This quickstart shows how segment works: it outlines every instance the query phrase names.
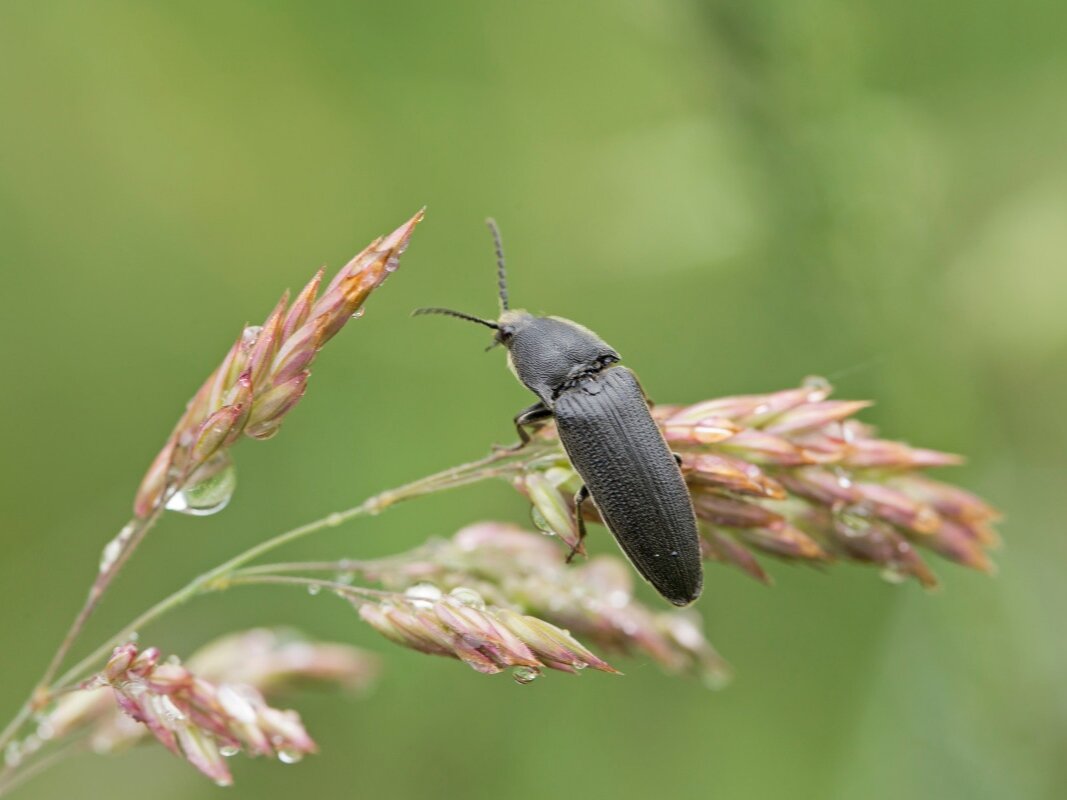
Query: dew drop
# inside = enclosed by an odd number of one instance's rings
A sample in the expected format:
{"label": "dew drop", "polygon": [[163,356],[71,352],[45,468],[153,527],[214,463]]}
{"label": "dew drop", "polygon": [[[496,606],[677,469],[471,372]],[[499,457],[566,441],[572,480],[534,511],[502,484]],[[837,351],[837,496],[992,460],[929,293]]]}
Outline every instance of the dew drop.
{"label": "dew drop", "polygon": [[365,312],[365,308],[360,306],[356,311],[352,313],[351,318],[354,319],[358,319],[364,316]]}
{"label": "dew drop", "polygon": [[314,583],[307,586],[307,593],[312,596],[318,595],[320,592],[322,587],[318,584]]}
{"label": "dew drop", "polygon": [[256,325],[246,326],[242,333],[242,345],[250,350],[254,346],[262,330],[262,326]]}
{"label": "dew drop", "polygon": [[899,565],[890,563],[881,572],[882,579],[891,584],[900,584],[906,581],[908,576]]}
{"label": "dew drop", "polygon": [[542,533],[549,536],[555,536],[555,533],[543,514],[537,506],[531,506],[531,520],[535,527]]}
{"label": "dew drop", "polygon": [[801,385],[810,391],[806,399],[809,402],[819,402],[826,398],[832,391],[832,385],[829,380],[821,376],[813,375],[805,377]]}
{"label": "dew drop", "polygon": [[518,666],[512,672],[512,677],[519,685],[527,685],[531,683],[539,677],[541,673],[537,668],[526,666]]}
{"label": "dew drop", "polygon": [[405,598],[409,601],[412,606],[423,609],[428,609],[432,608],[434,604],[442,598],[443,594],[440,588],[433,584],[428,582],[422,582],[413,585],[407,588],[404,593]]}
{"label": "dew drop", "polygon": [[344,519],[343,515],[338,512],[334,512],[327,515],[325,522],[330,527],[336,527],[343,523]]}
{"label": "dew drop", "polygon": [[173,666],[180,666],[182,662],[180,656],[173,654],[168,656],[164,663]]}
{"label": "dew drop", "polygon": [[840,524],[840,531],[850,538],[867,536],[869,532],[869,510],[861,505],[846,505],[840,504],[834,508],[834,514]]}
{"label": "dew drop", "polygon": [[165,726],[171,729],[175,729],[186,721],[186,716],[178,707],[168,695],[160,695],[154,694],[149,696],[149,703],[152,708]]}
{"label": "dew drop", "polygon": [[4,764],[9,767],[14,767],[18,766],[22,759],[22,752],[20,743],[16,741],[12,741],[4,750]]}
{"label": "dew drop", "polygon": [[99,564],[99,569],[101,573],[109,571],[121,555],[134,532],[134,524],[130,523],[125,526],[104,548],[101,554],[101,558]]}
{"label": "dew drop", "polygon": [[836,471],[836,481],[839,487],[843,489],[848,489],[853,486],[853,482],[850,476],[845,470],[838,468]]}
{"label": "dew drop", "polygon": [[467,587],[456,587],[448,595],[463,605],[481,610],[486,608],[485,601],[480,593]]}
{"label": "dew drop", "polygon": [[223,745],[218,748],[221,755],[228,758],[237,755],[241,750],[240,746],[232,745]]}
{"label": "dew drop", "polygon": [[167,503],[165,509],[194,516],[204,516],[217,513],[225,508],[233,495],[236,485],[236,471],[232,460],[227,452],[223,451],[214,456],[194,473],[187,486],[172,496]]}
{"label": "dew drop", "polygon": [[278,760],[285,764],[295,764],[300,762],[303,758],[304,754],[298,750],[290,748],[282,748],[277,751]]}
{"label": "dew drop", "polygon": [[55,728],[49,720],[48,718],[42,718],[39,722],[36,732],[36,736],[42,741],[47,741],[52,739],[55,734]]}

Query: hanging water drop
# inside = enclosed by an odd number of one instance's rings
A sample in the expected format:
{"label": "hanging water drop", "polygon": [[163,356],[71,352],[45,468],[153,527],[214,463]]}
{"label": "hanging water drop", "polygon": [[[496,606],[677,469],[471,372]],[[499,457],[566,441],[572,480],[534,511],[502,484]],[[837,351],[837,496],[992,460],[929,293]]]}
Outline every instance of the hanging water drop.
{"label": "hanging water drop", "polygon": [[881,578],[885,581],[891,584],[900,584],[906,581],[908,576],[900,564],[891,561],[881,572]]}
{"label": "hanging water drop", "polygon": [[307,589],[308,595],[315,596],[319,594],[322,588],[320,584],[316,583],[311,583],[313,584],[308,584]]}
{"label": "hanging water drop", "polygon": [[539,677],[541,673],[537,668],[526,666],[518,666],[512,672],[512,677],[519,685],[528,685]]}
{"label": "hanging water drop", "polygon": [[301,761],[304,755],[302,751],[290,748],[282,748],[277,751],[278,760],[285,764],[295,764]]}
{"label": "hanging water drop", "polygon": [[535,527],[542,533],[549,536],[555,536],[555,533],[543,514],[537,506],[531,506],[531,520]]}
{"label": "hanging water drop", "polygon": [[352,319],[358,319],[364,316],[365,312],[365,307],[360,307],[353,312],[351,316]]}
{"label": "hanging water drop", "polygon": [[240,753],[241,749],[239,746],[229,744],[227,745],[223,745],[219,747],[219,753],[224,757],[232,757]]}
{"label": "hanging water drop", "polygon": [[228,453],[224,451],[215,455],[196,471],[186,486],[172,496],[166,504],[165,509],[195,516],[204,516],[217,513],[226,507],[233,495],[236,485],[236,471],[232,460]]}

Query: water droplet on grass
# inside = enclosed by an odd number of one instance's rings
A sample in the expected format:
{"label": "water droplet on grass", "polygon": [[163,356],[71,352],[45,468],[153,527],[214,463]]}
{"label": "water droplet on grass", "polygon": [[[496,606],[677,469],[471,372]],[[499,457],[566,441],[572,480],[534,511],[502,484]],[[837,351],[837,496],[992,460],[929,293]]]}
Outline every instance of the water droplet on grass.
{"label": "water droplet on grass", "polygon": [[486,606],[485,602],[481,594],[473,589],[466,587],[457,587],[449,593],[449,596],[466,606],[480,610],[484,610]]}
{"label": "water droplet on grass", "polygon": [[132,536],[134,531],[134,524],[130,523],[125,526],[105,547],[102,552],[99,567],[100,572],[106,572],[112,568],[122,553],[126,545]]}
{"label": "water droplet on grass", "polygon": [[533,667],[523,666],[518,666],[512,672],[512,676],[516,683],[523,685],[529,684],[535,680],[541,675],[540,670]]}
{"label": "water droplet on grass", "polygon": [[407,588],[404,593],[405,598],[414,606],[418,608],[427,609],[432,608],[434,604],[442,598],[443,594],[440,588],[431,583],[426,582],[422,582],[413,585]]}
{"label": "water droplet on grass", "polygon": [[232,460],[226,451],[212,457],[209,461],[199,468],[190,480],[190,484],[172,496],[166,504],[165,509],[194,516],[204,516],[217,513],[227,507],[236,487],[236,471]]}
{"label": "water droplet on grass", "polygon": [[289,748],[282,748],[277,751],[278,760],[285,764],[294,764],[299,762],[303,759],[304,755],[301,751]]}

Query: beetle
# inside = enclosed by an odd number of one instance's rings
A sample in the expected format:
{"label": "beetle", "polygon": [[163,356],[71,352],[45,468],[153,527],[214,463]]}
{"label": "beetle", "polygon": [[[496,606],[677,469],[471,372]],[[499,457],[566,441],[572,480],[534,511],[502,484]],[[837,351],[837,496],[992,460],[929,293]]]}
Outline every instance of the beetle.
{"label": "beetle", "polygon": [[509,307],[506,268],[501,237],[495,221],[487,220],[496,251],[500,314],[496,322],[450,309],[436,307],[415,309],[414,315],[441,314],[480,324],[495,331],[493,344],[506,346],[510,370],[539,400],[514,417],[522,448],[531,440],[531,432],[554,418],[565,451],[584,484],[574,498],[580,541],[586,536],[582,504],[591,498],[609,530],[638,572],[667,600],[680,607],[694,602],[702,591],[703,573],[696,517],[680,467],[681,459],[672,453],[650,413],[649,403],[633,371],[620,364],[620,355],[592,331],[575,322],[555,316],[539,316]]}

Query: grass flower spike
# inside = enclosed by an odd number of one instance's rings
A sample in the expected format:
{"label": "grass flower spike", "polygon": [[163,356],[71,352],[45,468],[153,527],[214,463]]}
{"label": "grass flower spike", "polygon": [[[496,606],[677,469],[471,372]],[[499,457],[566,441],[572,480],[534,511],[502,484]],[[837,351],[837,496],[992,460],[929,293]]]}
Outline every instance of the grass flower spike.
{"label": "grass flower spike", "polygon": [[543,620],[505,608],[487,606],[479,593],[467,587],[458,587],[445,594],[434,584],[419,583],[410,587],[403,595],[377,603],[361,598],[357,600],[360,616],[386,638],[417,651],[460,659],[480,673],[494,674],[510,668],[517,682],[530,683],[546,668],[573,673],[588,667],[607,672],[618,672],[582,645],[567,632]]}
{"label": "grass flower spike", "polygon": [[[797,388],[766,394],[725,397],[688,406],[660,405],[652,411],[668,442],[682,456],[682,468],[702,530],[704,557],[736,566],[759,581],[770,581],[755,554],[760,553],[793,562],[824,564],[839,559],[875,564],[889,580],[913,578],[926,587],[936,586],[937,578],[921,556],[922,549],[978,571],[994,570],[986,551],[998,543],[992,524],[1000,517],[997,511],[973,494],[923,475],[924,470],[960,464],[960,456],[879,438],[873,428],[852,417],[870,402],[829,400],[831,385],[814,377]],[[551,520],[553,525],[537,525],[570,543],[570,529],[555,521],[568,519],[557,507],[572,497],[580,482],[561,454],[555,461],[542,450],[511,481],[531,501],[536,521]],[[555,429],[549,425],[537,435],[548,448],[556,444]],[[600,521],[595,506],[586,503],[585,514],[591,521]]]}
{"label": "grass flower spike", "polygon": [[313,277],[291,304],[286,292],[261,326],[246,326],[221,363],[196,394],[145,475],[133,504],[137,517],[146,517],[161,504],[168,503],[171,509],[193,513],[208,513],[222,507],[232,492],[232,473],[227,449],[242,435],[264,440],[276,434],[284,418],[305,393],[311,366],[317,353],[354,315],[358,316],[367,297],[394,272],[416,226],[423,216],[421,211],[394,232],[373,242],[339,271],[319,298],[322,269]]}
{"label": "grass flower spike", "polygon": [[259,691],[248,684],[213,684],[172,660],[161,663],[159,651],[153,647],[140,651],[132,643],[116,648],[104,671],[88,685],[105,684],[111,687],[118,706],[133,720],[144,725],[163,745],[220,785],[229,785],[233,781],[224,757],[243,750],[251,755],[263,755],[291,763],[316,750],[315,744],[307,734],[296,712],[278,710],[268,705]]}

